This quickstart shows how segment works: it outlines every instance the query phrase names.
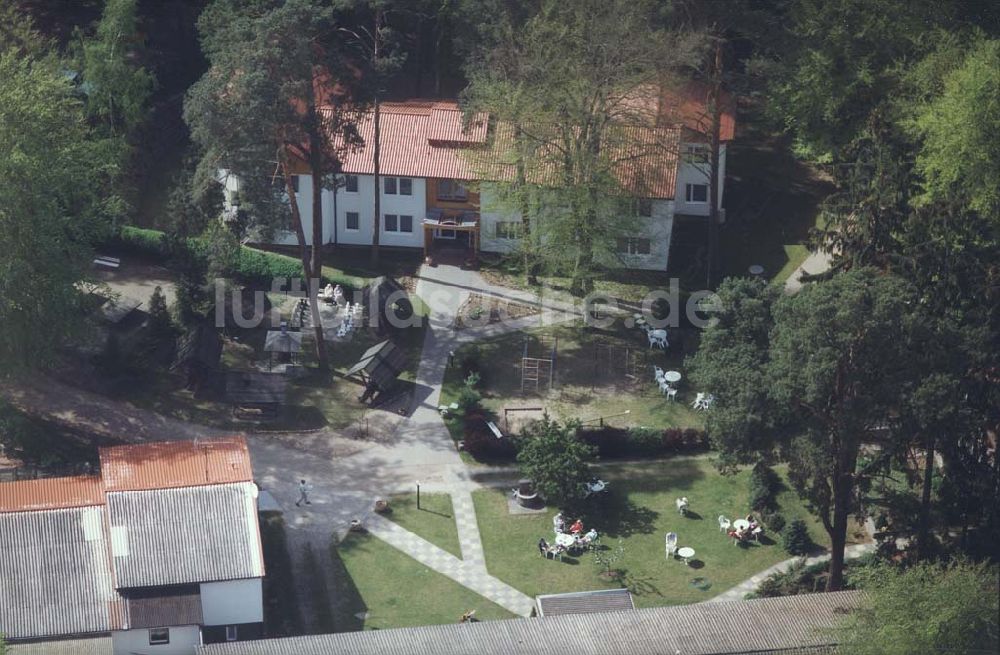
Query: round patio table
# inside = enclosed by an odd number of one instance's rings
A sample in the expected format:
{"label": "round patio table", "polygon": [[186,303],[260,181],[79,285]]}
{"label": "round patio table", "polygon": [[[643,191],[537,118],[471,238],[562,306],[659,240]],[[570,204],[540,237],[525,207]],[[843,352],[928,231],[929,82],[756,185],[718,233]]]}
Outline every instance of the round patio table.
{"label": "round patio table", "polygon": [[679,382],[682,378],[682,374],[677,371],[672,370],[664,372],[664,379],[668,382],[674,383]]}
{"label": "round patio table", "polygon": [[568,549],[573,547],[576,542],[576,536],[569,534],[560,534],[555,537],[555,543],[558,545]]}
{"label": "round patio table", "polygon": [[695,556],[695,550],[690,547],[681,547],[677,552],[678,556],[679,556],[684,560],[685,564],[689,564],[691,559]]}
{"label": "round patio table", "polygon": [[738,519],[733,521],[732,525],[735,530],[745,530],[749,528],[750,524],[748,520],[742,519]]}

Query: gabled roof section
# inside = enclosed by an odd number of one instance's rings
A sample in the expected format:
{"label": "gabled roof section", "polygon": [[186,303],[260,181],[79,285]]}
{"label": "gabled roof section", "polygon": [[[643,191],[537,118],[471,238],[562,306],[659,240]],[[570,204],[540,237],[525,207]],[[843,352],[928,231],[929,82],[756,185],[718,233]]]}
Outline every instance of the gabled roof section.
{"label": "gabled roof section", "polygon": [[0,632],[8,639],[42,638],[57,635],[82,635],[119,629],[125,624],[125,603],[115,588],[110,563],[110,548],[102,505],[43,511],[12,512],[0,514]]}
{"label": "gabled roof section", "polygon": [[241,435],[202,440],[166,442],[111,447],[100,449],[101,472],[105,488],[108,492],[151,490],[252,481],[251,461],[245,439]]}
{"label": "gabled roof section", "polygon": [[76,476],[19,481],[0,484],[0,513],[9,512],[36,511],[101,505],[105,502],[101,478],[97,476]]}
{"label": "gabled roof section", "polygon": [[456,144],[461,145],[482,144],[486,143],[488,127],[488,116],[484,113],[476,113],[470,120],[467,126],[463,124],[463,112],[453,103],[435,103],[430,113],[427,137],[429,141],[444,144]]}
{"label": "gabled roof section", "polygon": [[558,616],[343,633],[204,645],[196,651],[203,655],[374,655],[422,653],[441,655],[510,655],[548,655],[582,652],[592,655],[667,655],[679,652],[688,655],[720,655],[821,652],[836,642],[837,636],[831,628],[860,602],[860,592],[846,591],[744,601],[698,603],[693,605],[642,609],[631,611]]}
{"label": "gabled roof section", "polygon": [[631,594],[628,589],[609,589],[594,591],[541,595],[536,598],[536,604],[539,611],[539,616],[553,616],[571,614],[587,614],[603,612],[630,611],[635,609]]}
{"label": "gabled roof section", "polygon": [[[686,128],[706,137],[710,136],[712,125],[712,117],[710,113],[710,85],[695,81],[689,81],[676,87],[665,87],[659,99],[658,124],[663,125],[681,124]],[[735,134],[735,121],[736,105],[732,95],[723,90],[720,95],[719,103],[721,111],[720,120],[720,141],[724,142],[733,141]]]}
{"label": "gabled roof section", "polygon": [[108,492],[107,499],[114,568],[119,589],[130,589],[262,577],[264,569],[257,515],[257,487],[251,482],[142,491]]}

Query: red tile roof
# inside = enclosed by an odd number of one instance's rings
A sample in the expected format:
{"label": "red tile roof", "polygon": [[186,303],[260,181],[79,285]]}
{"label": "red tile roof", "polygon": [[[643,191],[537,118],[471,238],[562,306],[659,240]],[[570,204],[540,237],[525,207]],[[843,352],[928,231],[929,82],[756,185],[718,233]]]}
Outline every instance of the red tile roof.
{"label": "red tile roof", "polygon": [[[513,168],[508,161],[512,137],[509,125],[496,124],[492,139],[488,138],[488,119],[483,113],[474,116],[467,127],[463,126],[463,113],[456,102],[411,101],[382,104],[380,115],[381,146],[380,157],[381,175],[468,180],[498,179],[513,175]],[[677,127],[636,126],[624,126],[613,138],[621,144],[613,156],[622,185],[645,197],[674,198],[680,131]],[[357,128],[364,142],[362,147],[340,154],[344,173],[370,175],[374,172],[372,143],[374,138],[373,112],[362,113]]]}
{"label": "red tile roof", "polygon": [[[665,125],[681,124],[688,129],[708,136],[711,130],[712,118],[708,112],[709,86],[699,82],[691,81],[677,88],[665,88],[659,99],[658,124]],[[720,98],[721,111],[720,124],[720,138],[722,142],[733,141],[735,134],[735,102],[731,94],[723,91]]]}
{"label": "red tile roof", "polygon": [[162,489],[252,481],[252,469],[247,444],[242,435],[220,438],[189,441],[165,442],[104,448],[100,450],[101,472],[105,488],[108,492]]}
{"label": "red tile roof", "polygon": [[17,512],[62,509],[105,504],[101,478],[97,476],[77,476],[19,481],[0,484],[0,512]]}

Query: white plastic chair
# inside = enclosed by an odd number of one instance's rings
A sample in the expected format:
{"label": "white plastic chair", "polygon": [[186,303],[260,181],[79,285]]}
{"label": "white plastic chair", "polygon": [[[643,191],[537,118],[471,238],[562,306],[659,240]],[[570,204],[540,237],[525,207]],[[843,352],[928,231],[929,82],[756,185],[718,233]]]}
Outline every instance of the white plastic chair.
{"label": "white plastic chair", "polygon": [[665,393],[668,399],[672,401],[676,401],[676,398],[678,391],[676,388],[671,387],[668,385]]}
{"label": "white plastic chair", "polygon": [[660,337],[662,338],[657,338],[656,343],[657,346],[664,350],[665,350],[669,347],[668,340],[664,337]]}
{"label": "white plastic chair", "polygon": [[665,538],[665,542],[666,558],[669,559],[674,556],[677,550],[678,534],[671,532],[667,532]]}
{"label": "white plastic chair", "polygon": [[647,332],[647,336],[650,348],[652,348],[659,345],[659,339],[652,334],[652,331]]}
{"label": "white plastic chair", "polygon": [[665,371],[661,367],[654,365],[654,373],[655,377],[658,381],[664,377]]}
{"label": "white plastic chair", "polygon": [[664,379],[658,382],[659,389],[662,394],[667,394],[671,388],[669,383]]}
{"label": "white plastic chair", "polygon": [[681,515],[686,515],[689,504],[688,498],[684,497],[676,499],[675,503],[678,511]]}
{"label": "white plastic chair", "polygon": [[731,526],[731,521],[724,516],[725,515],[720,515],[718,518],[719,527],[721,532],[727,532]]}

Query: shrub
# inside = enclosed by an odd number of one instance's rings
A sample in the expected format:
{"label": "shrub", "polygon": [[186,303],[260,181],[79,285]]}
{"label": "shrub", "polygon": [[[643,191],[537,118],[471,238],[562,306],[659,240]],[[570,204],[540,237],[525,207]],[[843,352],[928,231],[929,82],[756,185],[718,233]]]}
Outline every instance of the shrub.
{"label": "shrub", "polygon": [[582,428],[578,433],[578,439],[596,448],[600,457],[605,458],[650,456],[657,455],[690,454],[707,451],[709,443],[706,433],[702,430],[673,428],[662,430],[651,428],[637,428],[625,429],[608,426]]}
{"label": "shrub", "polygon": [[663,447],[663,431],[651,428],[637,427],[629,429],[626,433],[625,437],[627,448],[631,453],[638,455],[654,455],[661,451]]}
{"label": "shrub", "polygon": [[119,252],[141,255],[165,261],[170,255],[170,247],[165,233],[157,230],[144,229],[131,226],[123,226],[117,237],[113,239],[110,245]]}
{"label": "shrub", "polygon": [[797,556],[807,554],[812,550],[814,545],[808,531],[805,521],[801,519],[795,519],[786,525],[782,532],[782,540],[784,548],[789,554]]}
{"label": "shrub", "polygon": [[750,506],[756,511],[764,513],[777,508],[776,494],[780,487],[780,479],[772,468],[762,462],[758,462],[753,468],[749,482],[749,496]]}
{"label": "shrub", "polygon": [[783,530],[786,524],[786,520],[782,514],[777,512],[763,514],[762,518],[764,523],[770,532],[777,534]]}
{"label": "shrub", "polygon": [[467,414],[464,420],[463,432],[465,444],[465,450],[474,458],[479,461],[512,461],[517,455],[517,440],[509,436],[498,439],[487,426],[488,417],[480,412],[472,412]]}

